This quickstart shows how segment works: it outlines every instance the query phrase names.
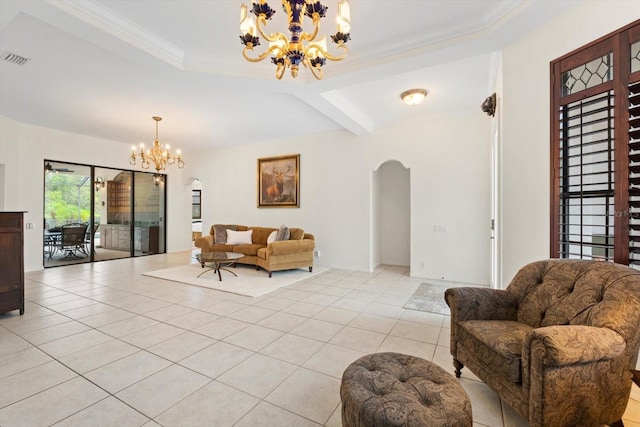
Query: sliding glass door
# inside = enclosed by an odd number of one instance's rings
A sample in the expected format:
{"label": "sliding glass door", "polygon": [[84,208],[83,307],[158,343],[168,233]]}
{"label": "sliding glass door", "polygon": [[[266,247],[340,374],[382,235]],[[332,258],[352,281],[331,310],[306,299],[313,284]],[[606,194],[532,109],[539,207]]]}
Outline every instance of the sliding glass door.
{"label": "sliding glass door", "polygon": [[45,162],[44,187],[44,224],[43,241],[44,245],[43,258],[45,267],[88,262],[91,260],[90,253],[90,235],[89,231],[93,208],[92,202],[91,168],[87,166],[57,162]]}
{"label": "sliding glass door", "polygon": [[165,184],[166,176],[164,175],[141,172],[135,172],[135,177],[134,198],[136,202],[133,206],[134,229],[133,227],[134,256],[138,256],[165,252],[165,241],[164,243],[165,229],[164,215],[165,209]]}
{"label": "sliding glass door", "polygon": [[96,210],[94,221],[98,222],[96,247],[94,256],[96,260],[106,260],[131,257],[131,197],[133,173],[129,171],[96,167],[94,170],[96,183],[96,192],[95,197],[100,208]]}
{"label": "sliding glass door", "polygon": [[99,261],[161,253],[165,253],[165,222],[166,176],[164,175],[50,161],[45,161],[44,198],[44,220],[45,224],[43,237],[44,257],[44,266],[48,267],[94,261]]}

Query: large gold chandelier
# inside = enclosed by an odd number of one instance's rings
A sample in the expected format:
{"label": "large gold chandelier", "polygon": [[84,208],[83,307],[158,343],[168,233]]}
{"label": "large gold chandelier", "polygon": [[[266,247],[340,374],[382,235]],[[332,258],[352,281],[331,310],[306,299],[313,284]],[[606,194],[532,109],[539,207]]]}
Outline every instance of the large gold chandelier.
{"label": "large gold chandelier", "polygon": [[140,157],[141,161],[141,165],[143,169],[148,169],[152,161],[157,172],[164,171],[167,165],[177,164],[179,168],[184,168],[184,161],[182,160],[180,150],[176,150],[176,155],[171,154],[169,145],[168,144],[161,146],[158,139],[158,123],[163,118],[155,116],[151,118],[156,121],[156,135],[153,145],[151,149],[146,150],[143,143],[140,144],[140,152],[136,155],[136,147],[132,145],[132,150],[130,158],[130,164],[135,166],[137,157]]}
{"label": "large gold chandelier", "polygon": [[[327,8],[318,1],[306,0],[282,0],[282,6],[288,17],[290,38],[281,32],[266,34],[263,28],[276,12],[263,0],[253,2],[251,11],[256,17],[250,16],[246,4],[241,4],[241,22],[240,26],[241,34],[240,38],[244,46],[243,57],[250,62],[259,62],[271,55],[271,60],[276,66],[276,79],[281,79],[286,69],[290,68],[292,77],[296,78],[301,64],[309,68],[316,79],[320,80],[323,76],[322,67],[328,59],[332,61],[338,61],[345,58],[348,51],[346,44],[350,39],[350,6],[348,0],[340,0],[338,4],[338,13],[337,20],[338,32],[330,37],[342,54],[335,56],[327,52],[326,36],[318,40],[318,36],[320,19],[325,16]],[[269,42],[269,48],[263,53],[256,57],[247,56],[249,51],[253,51],[254,47],[260,45],[260,36]],[[302,22],[305,15],[312,20],[313,32],[304,32]]]}

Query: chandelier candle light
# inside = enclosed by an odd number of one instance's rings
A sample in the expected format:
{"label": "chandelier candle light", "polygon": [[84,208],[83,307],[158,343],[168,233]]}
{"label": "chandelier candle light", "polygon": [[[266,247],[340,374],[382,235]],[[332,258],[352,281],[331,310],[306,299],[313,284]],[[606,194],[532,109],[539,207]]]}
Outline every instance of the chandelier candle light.
{"label": "chandelier candle light", "polygon": [[177,150],[175,156],[170,153],[170,148],[168,144],[161,146],[158,139],[158,122],[163,118],[155,116],[151,118],[156,121],[156,134],[152,149],[150,149],[145,151],[144,144],[140,143],[140,152],[136,155],[136,147],[132,145],[132,150],[130,158],[130,164],[135,166],[137,157],[140,157],[141,161],[141,165],[143,169],[148,169],[152,161],[153,162],[156,170],[158,172],[165,170],[167,165],[171,165],[177,162],[179,168],[184,168],[184,163],[182,159],[180,150]]}
{"label": "chandelier candle light", "polygon": [[[255,18],[249,15],[248,6],[241,4],[240,40],[244,46],[243,57],[249,62],[259,62],[271,55],[271,62],[276,65],[276,79],[281,79],[286,69],[290,67],[293,78],[297,77],[301,64],[310,69],[315,78],[319,80],[323,77],[322,67],[328,59],[332,61],[338,61],[345,58],[348,51],[346,44],[350,39],[350,6],[348,0],[340,0],[338,4],[337,33],[331,36],[332,40],[343,53],[335,57],[327,52],[326,36],[317,41],[320,19],[325,16],[327,8],[318,1],[306,0],[282,0],[282,6],[288,17],[290,38],[281,32],[266,34],[263,28],[275,13],[265,0],[252,3],[251,13],[255,14]],[[260,37],[269,42],[269,47],[266,51],[255,58],[248,56],[248,52],[260,45]],[[302,23],[305,15],[312,20],[313,32],[304,32]]]}

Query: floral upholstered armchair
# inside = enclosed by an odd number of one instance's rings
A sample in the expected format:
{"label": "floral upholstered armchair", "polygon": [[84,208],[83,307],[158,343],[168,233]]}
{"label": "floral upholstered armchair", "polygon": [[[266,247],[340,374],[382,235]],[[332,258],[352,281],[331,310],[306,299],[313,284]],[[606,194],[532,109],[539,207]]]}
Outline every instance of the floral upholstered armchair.
{"label": "floral upholstered armchair", "polygon": [[454,288],[446,290],[445,299],[451,310],[451,338],[450,349],[458,378],[464,365],[491,387],[507,403],[528,420],[531,426],[592,426],[615,423],[620,420],[628,402],[632,381],[631,369],[635,369],[640,343],[640,271],[614,263],[579,260],[547,260],[531,263],[520,270],[505,290],[481,288]]}

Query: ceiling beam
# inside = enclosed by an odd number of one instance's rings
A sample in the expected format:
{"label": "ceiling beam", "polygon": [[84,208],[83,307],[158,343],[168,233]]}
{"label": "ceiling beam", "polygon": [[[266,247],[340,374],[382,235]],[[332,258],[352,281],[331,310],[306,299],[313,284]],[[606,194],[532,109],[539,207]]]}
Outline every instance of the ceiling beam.
{"label": "ceiling beam", "polygon": [[338,91],[334,90],[323,93],[297,93],[295,96],[338,124],[355,135],[362,135],[371,133],[374,129],[372,121],[361,111],[352,104],[342,95]]}

